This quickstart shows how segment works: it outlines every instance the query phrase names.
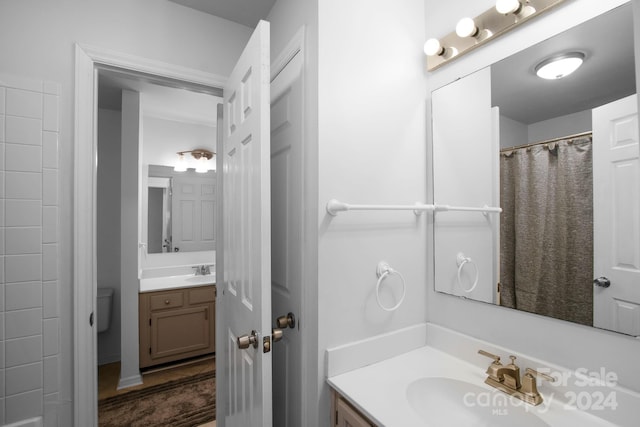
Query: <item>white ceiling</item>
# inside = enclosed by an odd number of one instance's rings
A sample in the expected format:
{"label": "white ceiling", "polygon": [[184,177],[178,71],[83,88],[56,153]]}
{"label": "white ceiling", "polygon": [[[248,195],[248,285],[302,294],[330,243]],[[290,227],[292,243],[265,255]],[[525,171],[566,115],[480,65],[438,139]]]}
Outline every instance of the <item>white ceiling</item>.
{"label": "white ceiling", "polygon": [[216,105],[222,102],[222,98],[213,94],[173,86],[171,82],[155,81],[141,76],[108,70],[99,70],[98,99],[99,108],[121,111],[122,90],[127,89],[141,93],[141,108],[143,116],[214,127],[216,126]]}
{"label": "white ceiling", "polygon": [[[500,106],[500,113],[512,119],[525,124],[535,123],[552,118],[593,108],[636,92],[632,16],[630,3],[575,27],[543,42],[526,49],[491,66],[492,90],[492,104]],[[580,51],[586,54],[585,62],[575,73],[558,80],[545,80],[536,76],[534,69],[538,63],[552,55],[571,51]]]}
{"label": "white ceiling", "polygon": [[169,0],[175,3],[179,4],[244,25],[251,28],[255,27],[260,19],[266,19],[266,18],[275,2],[275,0]]}

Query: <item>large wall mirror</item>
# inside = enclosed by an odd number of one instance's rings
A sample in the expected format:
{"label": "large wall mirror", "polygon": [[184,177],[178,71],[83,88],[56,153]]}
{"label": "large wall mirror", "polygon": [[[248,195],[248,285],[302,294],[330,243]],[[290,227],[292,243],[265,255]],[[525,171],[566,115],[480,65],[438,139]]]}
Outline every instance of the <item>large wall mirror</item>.
{"label": "large wall mirror", "polygon": [[[434,219],[435,286],[437,291],[640,337],[640,169],[632,4],[627,3],[432,92],[433,132],[434,203],[477,207],[500,206],[503,213],[437,212]],[[557,55],[584,59],[581,67],[567,77],[547,79],[536,76],[536,70]],[[551,77],[557,77],[561,71],[554,71]]]}

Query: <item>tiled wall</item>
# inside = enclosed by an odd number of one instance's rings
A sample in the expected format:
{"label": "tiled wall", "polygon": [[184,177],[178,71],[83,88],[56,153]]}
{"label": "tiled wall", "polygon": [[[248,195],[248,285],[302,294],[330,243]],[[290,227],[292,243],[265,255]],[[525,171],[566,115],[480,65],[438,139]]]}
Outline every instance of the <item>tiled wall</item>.
{"label": "tiled wall", "polygon": [[56,425],[55,414],[58,401],[59,366],[58,271],[58,172],[59,106],[60,85],[54,83],[27,80],[20,78],[0,75],[0,425],[49,414],[45,418],[46,425]]}

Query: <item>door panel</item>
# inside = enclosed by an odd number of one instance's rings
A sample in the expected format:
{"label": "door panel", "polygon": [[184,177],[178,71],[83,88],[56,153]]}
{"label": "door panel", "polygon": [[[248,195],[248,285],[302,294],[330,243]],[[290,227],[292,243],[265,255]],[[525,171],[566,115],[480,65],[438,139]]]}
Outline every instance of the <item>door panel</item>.
{"label": "door panel", "polygon": [[[224,87],[224,112],[222,149],[218,150],[222,162],[223,188],[223,277],[219,277],[218,309],[221,335],[219,356],[224,358],[219,378],[218,409],[217,423],[219,427],[272,426],[271,374],[271,353],[263,350],[263,343],[271,337],[271,249],[269,99],[269,23],[261,20]],[[239,336],[249,334],[253,330],[257,331],[257,346],[239,350],[237,342]]]}
{"label": "door panel", "polygon": [[637,96],[633,95],[593,110],[594,222],[594,273],[596,277],[607,277],[611,283],[609,287],[594,286],[594,326],[638,336],[640,332],[640,171],[637,102]]}

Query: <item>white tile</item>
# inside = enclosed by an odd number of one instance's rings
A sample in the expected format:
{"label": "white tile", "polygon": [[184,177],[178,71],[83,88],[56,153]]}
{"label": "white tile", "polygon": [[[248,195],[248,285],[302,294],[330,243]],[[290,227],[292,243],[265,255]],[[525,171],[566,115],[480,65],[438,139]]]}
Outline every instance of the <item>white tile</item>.
{"label": "white tile", "polygon": [[2,87],[0,87],[0,114],[5,114],[5,106],[6,92],[6,88]]}
{"label": "white tile", "polygon": [[14,116],[5,116],[5,142],[15,143],[19,144],[38,145],[42,145],[42,121],[39,119],[26,118]]}
{"label": "white tile", "polygon": [[5,161],[5,165],[4,170],[9,171],[36,172],[41,172],[42,168],[42,149],[40,146],[17,144],[7,144],[5,146],[5,151],[4,155]]}
{"label": "white tile", "polygon": [[42,389],[37,390],[11,396],[5,398],[5,407],[6,405],[5,420],[6,423],[13,423],[30,418],[38,417],[42,414],[43,406],[43,396]]}
{"label": "white tile", "polygon": [[43,125],[42,129],[45,131],[59,131],[59,110],[58,101],[59,97],[55,95],[46,94],[44,95],[43,118]]}
{"label": "white tile", "polygon": [[48,169],[44,169],[42,176],[43,183],[42,184],[42,197],[43,205],[54,206],[58,204],[58,173],[56,170]]}
{"label": "white tile", "polygon": [[38,335],[24,338],[9,340],[5,341],[5,367],[10,367],[39,362],[42,358],[42,336]]}
{"label": "white tile", "polygon": [[58,133],[54,132],[44,131],[43,134],[42,159],[42,167],[47,168],[58,169]]}
{"label": "white tile", "polygon": [[[5,281],[5,258],[4,256],[0,256],[0,282],[4,283]],[[3,305],[2,308],[4,307]]]}
{"label": "white tile", "polygon": [[57,263],[58,259],[58,246],[54,244],[46,244],[41,246],[43,251],[42,256],[42,281],[48,281],[57,280],[58,276],[58,267]]}
{"label": "white tile", "polygon": [[5,170],[5,155],[6,151],[5,144],[4,142],[0,142],[0,170]]}
{"label": "white tile", "polygon": [[5,400],[6,399],[2,398],[0,400],[0,425],[5,425],[6,420],[5,415]]}
{"label": "white tile", "polygon": [[45,206],[42,210],[43,219],[42,238],[42,243],[57,243],[58,239],[58,208],[54,206]]}
{"label": "white tile", "polygon": [[43,372],[44,394],[53,393],[59,391],[59,367],[58,356],[54,356],[50,357],[46,357],[43,359],[44,365]]}
{"label": "white tile", "polygon": [[43,367],[42,363],[36,363],[34,364],[24,365],[17,367],[9,368],[5,370],[5,396],[9,396],[17,394],[31,391],[43,388]]}
{"label": "white tile", "polygon": [[0,171],[0,198],[2,198],[6,197],[5,190],[5,173],[4,171]]}
{"label": "white tile", "polygon": [[17,89],[8,88],[6,91],[6,115],[11,115],[41,119],[43,114],[43,97],[42,93]]}
{"label": "white tile", "polygon": [[36,308],[42,307],[42,282],[22,282],[24,283],[10,284],[5,284],[5,310],[9,311]]}
{"label": "white tile", "polygon": [[49,81],[45,81],[44,83],[43,81],[43,91],[45,94],[60,95],[61,93],[61,85],[58,83]]}
{"label": "white tile", "polygon": [[58,305],[58,284],[55,280],[50,282],[43,282],[43,318],[50,318],[59,316]]}
{"label": "white tile", "polygon": [[5,124],[6,120],[4,115],[0,114],[0,142],[4,142],[5,140]]}
{"label": "white tile", "polygon": [[5,281],[11,283],[37,281],[42,280],[42,262],[43,256],[39,254],[35,255],[19,255],[5,256]]}
{"label": "white tile", "polygon": [[5,343],[4,341],[0,341],[0,368],[4,369],[5,365]]}
{"label": "white tile", "polygon": [[0,255],[4,256],[5,254],[5,228],[0,228]]}
{"label": "white tile", "polygon": [[31,309],[5,312],[5,339],[11,339],[28,337],[36,335],[41,335],[43,330],[42,309],[38,308],[39,309]]}
{"label": "white tile", "polygon": [[40,227],[30,227],[26,228],[5,228],[5,255],[34,254],[42,253],[42,233]]}
{"label": "white tile", "polygon": [[5,225],[5,200],[0,198],[0,227],[6,226]]}
{"label": "white tile", "polygon": [[5,339],[5,331],[4,327],[5,323],[4,321],[5,317],[4,313],[0,313],[0,339],[3,340]]}
{"label": "white tile", "polygon": [[5,172],[5,197],[11,199],[33,199],[40,200],[42,197],[42,173],[18,172]]}
{"label": "white tile", "polygon": [[59,353],[59,323],[57,318],[53,318],[51,319],[46,319],[42,322],[43,324],[43,356],[53,356]]}
{"label": "white tile", "polygon": [[5,206],[6,210],[5,225],[8,227],[31,226],[40,226],[42,222],[42,205],[40,200],[5,200]]}
{"label": "white tile", "polygon": [[0,397],[3,398],[4,398],[5,394],[5,371],[4,369],[0,369]]}
{"label": "white tile", "polygon": [[[5,309],[5,289],[6,285],[4,283],[0,283],[0,311],[4,311]],[[2,262],[5,260],[2,258],[0,258],[0,262]],[[3,280],[0,280],[0,282],[3,282]]]}

